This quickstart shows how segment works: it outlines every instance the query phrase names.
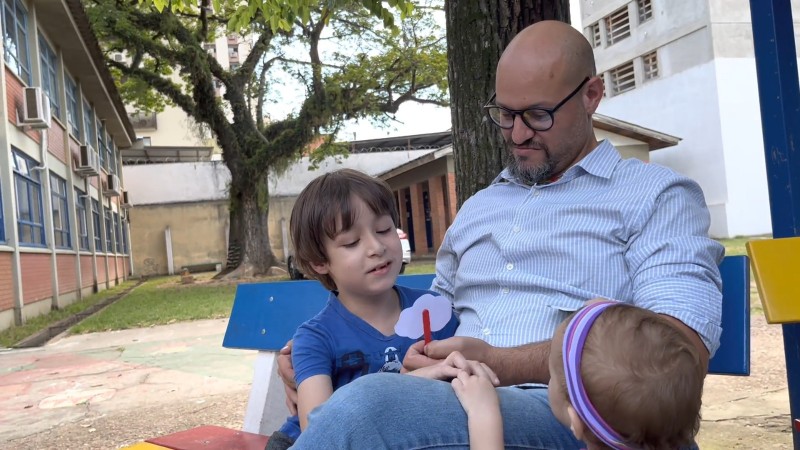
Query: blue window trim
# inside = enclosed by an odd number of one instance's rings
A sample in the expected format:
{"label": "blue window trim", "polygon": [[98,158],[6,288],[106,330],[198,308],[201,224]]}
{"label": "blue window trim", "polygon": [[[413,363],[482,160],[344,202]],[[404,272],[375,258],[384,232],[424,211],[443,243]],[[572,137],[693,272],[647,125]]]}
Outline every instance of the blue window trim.
{"label": "blue window trim", "polygon": [[106,135],[106,145],[107,155],[108,169],[110,173],[117,174],[116,161],[116,156],[114,143],[110,133]]}
{"label": "blue window trim", "polygon": [[85,144],[90,145],[93,149],[97,149],[97,137],[93,119],[94,115],[93,111],[89,103],[85,100],[83,101],[84,109],[84,132]]}
{"label": "blue window trim", "polygon": [[113,248],[114,236],[113,221],[110,209],[106,209],[104,214],[106,230],[106,245],[107,253],[113,253],[114,247]]}
{"label": "blue window trim", "polygon": [[107,146],[105,127],[102,121],[97,120],[98,148],[99,155],[100,161],[100,165],[108,171],[108,160],[106,156],[108,151]]}
{"label": "blue window trim", "polygon": [[[28,16],[28,12],[23,3],[18,0],[3,0],[2,26],[3,30],[4,53],[6,63],[25,83],[30,84],[31,80],[30,73],[30,59],[28,49],[27,28]],[[9,15],[13,18],[13,25],[6,23]]]}
{"label": "blue window trim", "polygon": [[[66,249],[71,249],[72,245],[70,229],[70,217],[67,198],[67,181],[52,173],[50,174],[51,190],[51,201],[54,237],[54,243],[57,248]],[[55,223],[57,217],[61,219],[59,224]]]}
{"label": "blue window trim", "polygon": [[[20,151],[12,147],[13,157],[13,169],[15,181],[17,201],[18,206],[17,211],[18,232],[20,245],[36,247],[46,247],[41,181],[40,170],[30,170],[39,166],[37,162]],[[28,221],[19,215],[22,211],[21,204],[38,205],[38,217],[33,216],[37,211],[30,210],[31,217]],[[23,231],[29,231],[32,241],[25,240]],[[24,192],[20,192],[20,187],[24,187]]]}
{"label": "blue window trim", "polygon": [[69,126],[70,132],[77,140],[81,141],[80,113],[78,98],[79,98],[77,85],[73,79],[67,74],[65,78],[67,102],[67,121]]}
{"label": "blue window trim", "polygon": [[89,251],[89,244],[88,223],[86,215],[86,198],[83,192],[76,188],[74,189],[77,221],[79,249],[85,251]]}
{"label": "blue window trim", "polygon": [[104,252],[102,236],[101,235],[99,204],[98,200],[94,199],[91,199],[92,211],[92,221],[94,233],[94,240],[95,252]]}
{"label": "blue window trim", "polygon": [[60,120],[64,120],[61,113],[60,92],[58,78],[58,60],[55,52],[40,32],[39,41],[40,58],[41,66],[42,88],[48,95],[51,108],[51,114]]}

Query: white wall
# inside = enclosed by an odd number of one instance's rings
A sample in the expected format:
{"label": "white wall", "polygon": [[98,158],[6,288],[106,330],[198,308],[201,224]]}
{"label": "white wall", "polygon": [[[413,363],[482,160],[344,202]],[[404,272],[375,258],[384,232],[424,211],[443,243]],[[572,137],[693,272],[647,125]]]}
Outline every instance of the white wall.
{"label": "white wall", "polygon": [[[230,180],[230,173],[222,161],[210,162],[154,164],[123,166],[123,173],[130,200],[133,205],[147,205],[194,202],[227,199],[227,187]],[[341,168],[349,167],[373,175],[379,174],[433,151],[433,149],[376,153],[353,154],[346,157],[330,157],[325,159],[317,170],[309,170],[309,161],[306,157],[291,166],[281,175],[270,175],[270,195],[275,197],[282,196],[296,196],[310,181],[324,173]]]}

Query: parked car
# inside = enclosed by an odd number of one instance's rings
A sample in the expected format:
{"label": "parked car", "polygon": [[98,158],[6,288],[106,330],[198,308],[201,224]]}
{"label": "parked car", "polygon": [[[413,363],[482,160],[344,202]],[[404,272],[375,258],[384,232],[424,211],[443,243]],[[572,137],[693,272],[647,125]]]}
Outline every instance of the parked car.
{"label": "parked car", "polygon": [[[404,273],[407,264],[409,264],[411,260],[411,254],[410,245],[407,234],[401,229],[397,227],[396,231],[400,240],[402,249],[402,264],[400,274]],[[292,280],[301,280],[305,278],[304,275],[297,266],[293,254],[287,257],[287,272]]]}
{"label": "parked car", "polygon": [[398,228],[396,230],[399,238],[400,238],[403,254],[402,261],[402,266],[400,272],[401,274],[404,273],[407,264],[411,263],[411,253],[410,244],[408,238],[408,236],[402,229]]}

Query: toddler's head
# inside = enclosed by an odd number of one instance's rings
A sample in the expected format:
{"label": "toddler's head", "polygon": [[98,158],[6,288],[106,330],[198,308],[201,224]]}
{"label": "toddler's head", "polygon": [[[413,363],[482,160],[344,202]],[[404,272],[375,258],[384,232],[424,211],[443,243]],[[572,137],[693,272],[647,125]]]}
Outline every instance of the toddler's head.
{"label": "toddler's head", "polygon": [[691,444],[699,428],[701,399],[704,376],[698,350],[686,335],[664,318],[653,312],[627,304],[602,301],[592,303],[575,313],[558,327],[552,342],[550,357],[550,403],[556,417],[591,448],[648,449],[672,449]]}

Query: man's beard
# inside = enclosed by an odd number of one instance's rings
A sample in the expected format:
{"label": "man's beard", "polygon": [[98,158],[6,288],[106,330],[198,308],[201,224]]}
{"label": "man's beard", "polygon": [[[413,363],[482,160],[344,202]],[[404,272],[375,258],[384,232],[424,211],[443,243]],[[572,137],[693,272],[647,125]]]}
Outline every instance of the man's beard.
{"label": "man's beard", "polygon": [[507,167],[510,173],[518,182],[528,186],[532,186],[551,177],[554,167],[554,161],[550,158],[549,153],[545,150],[547,157],[545,162],[537,166],[531,167],[523,167],[524,161],[520,162],[515,156],[512,151],[509,151],[507,161]]}

